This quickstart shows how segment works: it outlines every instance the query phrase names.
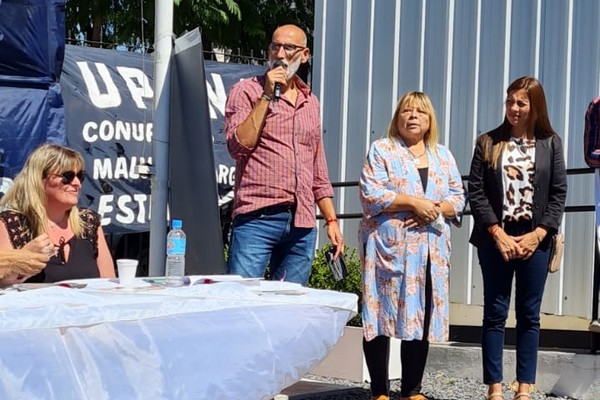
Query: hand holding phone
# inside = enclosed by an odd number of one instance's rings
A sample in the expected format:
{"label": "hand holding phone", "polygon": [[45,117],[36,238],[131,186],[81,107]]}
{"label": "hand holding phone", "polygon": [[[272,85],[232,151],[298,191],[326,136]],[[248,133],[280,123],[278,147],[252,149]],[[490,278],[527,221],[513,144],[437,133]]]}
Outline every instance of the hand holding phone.
{"label": "hand holding phone", "polygon": [[345,262],[341,253],[336,259],[333,258],[335,253],[335,248],[331,248],[326,251],[325,255],[330,269],[333,275],[334,280],[339,281],[346,277],[348,273]]}

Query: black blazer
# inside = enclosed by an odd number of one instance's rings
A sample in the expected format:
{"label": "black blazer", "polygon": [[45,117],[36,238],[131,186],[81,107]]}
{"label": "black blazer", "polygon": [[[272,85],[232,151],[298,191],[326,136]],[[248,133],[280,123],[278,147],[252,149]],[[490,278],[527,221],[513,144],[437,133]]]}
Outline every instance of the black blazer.
{"label": "black blazer", "polygon": [[[475,223],[469,242],[478,247],[485,244],[495,244],[487,229],[491,225],[501,222],[502,212],[504,199],[501,162],[498,163],[498,168],[494,169],[491,165],[484,161],[484,146],[489,146],[502,140],[508,140],[509,134],[502,125],[478,138],[471,164],[468,187],[470,207]],[[541,225],[548,229],[550,235],[558,230],[565,207],[567,188],[567,181],[562,142],[558,134],[550,137],[536,140],[535,151],[535,163],[532,230],[536,227]],[[543,247],[547,246],[549,240],[544,240]],[[484,140],[487,135],[493,140]]]}

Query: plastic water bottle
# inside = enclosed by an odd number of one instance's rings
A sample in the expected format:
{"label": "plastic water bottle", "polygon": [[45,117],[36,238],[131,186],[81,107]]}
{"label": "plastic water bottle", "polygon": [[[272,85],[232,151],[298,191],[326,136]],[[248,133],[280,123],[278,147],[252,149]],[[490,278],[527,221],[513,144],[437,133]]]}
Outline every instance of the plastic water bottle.
{"label": "plastic water bottle", "polygon": [[177,287],[183,285],[185,272],[185,258],[186,236],[182,228],[182,221],[174,219],[172,222],[172,227],[167,236],[166,263],[166,280],[167,286]]}

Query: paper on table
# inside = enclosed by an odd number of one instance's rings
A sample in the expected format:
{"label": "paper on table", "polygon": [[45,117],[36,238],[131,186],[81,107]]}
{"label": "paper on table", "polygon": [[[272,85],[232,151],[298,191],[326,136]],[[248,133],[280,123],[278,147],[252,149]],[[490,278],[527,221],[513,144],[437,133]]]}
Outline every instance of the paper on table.
{"label": "paper on table", "polygon": [[[187,276],[184,276],[183,280],[184,286],[189,286],[201,284],[209,284],[221,282],[238,282],[247,285],[257,285],[262,278],[244,278],[238,275],[191,275]],[[146,282],[155,285],[167,285],[166,277],[149,277],[142,280]]]}
{"label": "paper on table", "polygon": [[99,278],[101,279],[77,279],[61,281],[54,284],[61,286],[66,285],[70,285],[73,287],[86,287],[87,289],[98,290],[114,290],[125,291],[146,290],[152,288],[157,288],[158,286],[145,282],[141,279],[136,278],[133,285],[126,286],[120,285],[118,278],[106,279]]}
{"label": "paper on table", "polygon": [[296,294],[294,295],[306,294],[307,292],[306,288],[301,285],[297,283],[281,281],[269,281],[263,280],[258,283],[260,284],[250,288],[251,291],[262,293],[287,294]]}
{"label": "paper on table", "polygon": [[0,294],[3,294],[11,292],[20,292],[38,289],[45,288],[53,286],[61,286],[63,287],[80,289],[88,286],[84,283],[67,282],[45,283],[24,283],[14,284],[4,288],[0,289]]}
{"label": "paper on table", "polygon": [[239,275],[192,275],[185,278],[189,278],[189,285],[208,284],[212,283],[225,282],[237,282],[246,285],[252,286],[260,284],[258,283],[264,279],[262,278],[245,278]]}

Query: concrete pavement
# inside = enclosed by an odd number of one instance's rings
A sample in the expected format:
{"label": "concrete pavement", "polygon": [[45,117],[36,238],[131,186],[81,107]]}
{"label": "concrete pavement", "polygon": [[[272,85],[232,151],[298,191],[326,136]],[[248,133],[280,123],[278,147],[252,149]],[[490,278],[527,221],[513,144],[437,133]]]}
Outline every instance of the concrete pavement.
{"label": "concrete pavement", "polygon": [[[600,400],[600,354],[593,355],[588,351],[567,351],[540,349],[538,357],[538,368],[536,385],[542,392],[563,398],[565,397],[581,400]],[[481,380],[481,352],[480,347],[474,344],[452,343],[431,345],[428,360],[427,371],[432,373],[440,372],[448,376]],[[321,382],[301,381],[284,391],[289,396],[290,400],[306,400],[317,394],[343,395],[344,391],[353,390],[350,386]],[[509,383],[514,380],[515,362],[515,350],[511,348],[506,348],[504,359],[505,382]]]}

